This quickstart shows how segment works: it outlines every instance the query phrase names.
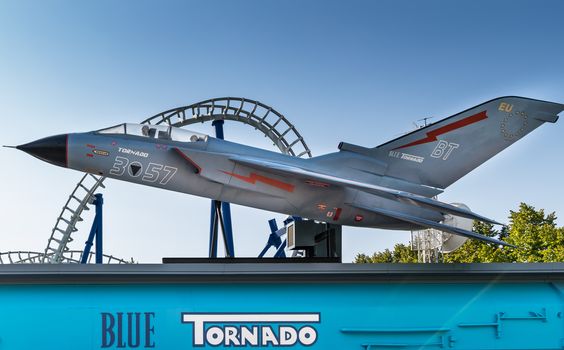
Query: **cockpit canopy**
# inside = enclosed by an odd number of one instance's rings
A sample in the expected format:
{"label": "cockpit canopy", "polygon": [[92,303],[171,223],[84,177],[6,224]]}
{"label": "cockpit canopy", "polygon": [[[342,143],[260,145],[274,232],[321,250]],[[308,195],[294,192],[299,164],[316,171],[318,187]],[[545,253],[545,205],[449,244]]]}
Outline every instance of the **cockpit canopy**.
{"label": "cockpit canopy", "polygon": [[183,142],[207,141],[207,135],[175,127],[164,125],[152,125],[142,124],[124,123],[114,126],[96,131],[96,133],[101,134],[131,135],[157,139],[160,140],[167,140]]}

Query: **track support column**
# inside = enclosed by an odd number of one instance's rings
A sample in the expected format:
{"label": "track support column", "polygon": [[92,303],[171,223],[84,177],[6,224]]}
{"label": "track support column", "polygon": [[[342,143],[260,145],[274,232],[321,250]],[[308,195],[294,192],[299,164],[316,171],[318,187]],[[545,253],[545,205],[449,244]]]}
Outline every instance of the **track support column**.
{"label": "track support column", "polygon": [[[225,257],[235,257],[233,236],[231,216],[230,203],[212,200],[211,205],[210,231],[209,252],[209,258],[217,258],[218,232],[219,226],[221,226],[222,234],[225,246]],[[223,120],[215,120],[212,124],[215,128],[216,137],[223,140],[224,138],[223,126],[224,122]]]}
{"label": "track support column", "polygon": [[103,218],[102,214],[103,198],[102,194],[95,194],[93,203],[95,206],[95,216],[89,235],[88,239],[85,243],[85,248],[82,255],[80,263],[82,264],[86,264],[90,255],[91,248],[94,243],[95,238],[96,245],[95,258],[96,264],[103,264]]}

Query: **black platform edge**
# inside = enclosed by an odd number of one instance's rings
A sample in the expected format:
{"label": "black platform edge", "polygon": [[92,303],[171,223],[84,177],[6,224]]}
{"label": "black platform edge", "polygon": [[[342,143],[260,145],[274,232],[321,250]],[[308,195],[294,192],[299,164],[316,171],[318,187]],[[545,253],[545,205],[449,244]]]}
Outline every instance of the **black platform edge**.
{"label": "black platform edge", "polygon": [[250,257],[230,258],[197,258],[175,257],[164,257],[162,260],[163,264],[300,264],[323,263],[342,263],[340,258],[321,257],[309,258],[275,258],[271,257],[261,258]]}
{"label": "black platform edge", "polygon": [[391,282],[412,283],[504,282],[564,282],[564,263],[522,264],[330,264],[322,263],[300,264],[245,264],[133,264],[129,265],[27,264],[0,265],[0,284],[124,284],[135,283],[139,284],[194,283],[387,283]]}

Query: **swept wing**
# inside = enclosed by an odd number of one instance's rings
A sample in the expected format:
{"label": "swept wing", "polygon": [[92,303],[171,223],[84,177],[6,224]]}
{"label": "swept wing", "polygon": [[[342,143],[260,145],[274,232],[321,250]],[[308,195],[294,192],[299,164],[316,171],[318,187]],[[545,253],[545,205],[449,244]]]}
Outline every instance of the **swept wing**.
{"label": "swept wing", "polygon": [[[327,174],[316,172],[292,165],[253,157],[237,156],[230,156],[230,161],[262,171],[278,175],[289,176],[306,181],[314,181],[327,183],[328,185],[349,187],[389,199],[441,212],[477,220],[498,224],[497,222],[468,210],[422,196],[367,183],[342,178]],[[508,246],[512,245],[493,238],[487,237],[476,233],[422,218],[394,211],[348,203],[354,207],[413,224],[436,229],[458,235],[497,244]],[[192,154],[188,151],[177,148],[173,149],[193,167],[196,173],[205,176],[194,161],[193,157],[205,152],[197,151]]]}
{"label": "swept wing", "polygon": [[501,245],[508,246],[516,248],[517,247],[502,241],[470,231],[436,222],[422,218],[413,216],[407,214],[380,208],[369,207],[360,205],[352,204],[349,203],[351,206],[373,212],[382,215],[425,227],[433,228],[442,231],[466,237],[480,240]]}
{"label": "swept wing", "polygon": [[412,193],[392,189],[385,187],[357,181],[341,178],[327,174],[315,172],[291,165],[260,159],[250,157],[234,156],[229,158],[235,162],[264,171],[293,176],[307,180],[314,180],[324,182],[333,185],[350,187],[386,198],[430,209],[437,211],[467,218],[497,224],[501,224],[496,221],[477,214],[468,210]]}

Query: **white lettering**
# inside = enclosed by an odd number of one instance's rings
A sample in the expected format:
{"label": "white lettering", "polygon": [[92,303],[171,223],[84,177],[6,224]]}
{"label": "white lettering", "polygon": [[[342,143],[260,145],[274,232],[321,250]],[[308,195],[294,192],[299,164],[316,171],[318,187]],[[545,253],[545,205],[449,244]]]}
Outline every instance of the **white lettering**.
{"label": "white lettering", "polygon": [[442,160],[447,160],[453,150],[459,148],[460,145],[455,143],[450,143],[446,141],[442,140],[440,140],[433,150],[431,154],[431,157],[436,158],[442,158]]}
{"label": "white lettering", "polygon": [[219,327],[214,326],[214,327],[209,328],[206,333],[206,340],[208,344],[215,346],[217,346],[223,343],[224,338],[224,334],[223,330]]}
{"label": "white lettering", "polygon": [[425,158],[421,157],[404,153],[402,153],[401,159],[407,160],[415,162],[422,163],[424,159]]}
{"label": "white lettering", "polygon": [[286,326],[281,326],[279,330],[280,345],[287,346],[295,344],[297,339],[297,332],[295,328]]}
{"label": "white lettering", "polygon": [[434,149],[431,154],[431,157],[436,158],[441,158],[445,150],[448,146],[448,142],[441,140],[440,140]]}
{"label": "white lettering", "polygon": [[[321,320],[319,313],[300,314],[200,314],[182,313],[182,323],[193,323],[193,346],[206,346],[204,345],[231,347],[261,346],[284,347],[297,345],[308,346],[314,344],[318,337],[316,328],[306,324],[300,328],[287,323],[317,323]],[[275,326],[271,323],[283,323],[284,325]],[[247,326],[242,324],[248,324],[258,323],[258,325]],[[210,327],[206,329],[206,323],[212,323]],[[223,323],[229,323],[229,325],[220,325]],[[234,326],[233,323],[242,323]]]}
{"label": "white lettering", "polygon": [[316,330],[309,326],[303,326],[299,331],[299,341],[304,345],[309,346],[307,345],[312,345],[317,339],[317,334]]}
{"label": "white lettering", "polygon": [[138,151],[126,148],[118,147],[119,152],[122,153],[129,154],[141,157],[147,158],[149,155],[148,153],[140,151]]}
{"label": "white lettering", "polygon": [[230,326],[226,326],[228,327],[225,327],[225,345],[228,346],[234,345],[237,346],[241,345],[240,344],[238,337],[237,339],[238,331],[237,327]]}
{"label": "white lettering", "polygon": [[256,346],[257,344],[258,346],[258,328],[257,326],[253,326],[251,331],[248,327],[242,326],[241,329],[241,345],[244,346],[248,344]]}
{"label": "white lettering", "polygon": [[275,346],[278,345],[278,341],[273,331],[270,327],[262,327],[262,340],[261,344],[264,346],[268,346],[270,344],[269,343]]}

